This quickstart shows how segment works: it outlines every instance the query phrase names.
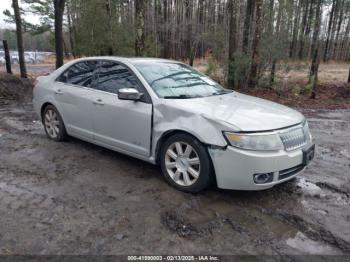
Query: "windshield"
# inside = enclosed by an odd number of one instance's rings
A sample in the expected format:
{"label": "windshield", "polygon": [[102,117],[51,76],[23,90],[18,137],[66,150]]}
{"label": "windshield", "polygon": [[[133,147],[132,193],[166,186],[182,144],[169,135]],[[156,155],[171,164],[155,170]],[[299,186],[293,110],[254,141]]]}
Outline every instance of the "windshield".
{"label": "windshield", "polygon": [[226,90],[220,85],[203,74],[184,64],[167,62],[142,62],[134,64],[135,66],[159,97],[166,98],[179,98],[183,99],[188,98],[202,97],[225,94],[231,92],[231,91]]}

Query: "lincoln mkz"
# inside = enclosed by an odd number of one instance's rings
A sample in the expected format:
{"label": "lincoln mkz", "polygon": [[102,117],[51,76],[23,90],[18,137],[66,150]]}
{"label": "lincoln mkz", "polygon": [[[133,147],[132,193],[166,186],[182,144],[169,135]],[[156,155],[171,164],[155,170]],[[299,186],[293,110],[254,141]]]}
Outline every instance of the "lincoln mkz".
{"label": "lincoln mkz", "polygon": [[166,181],[177,189],[187,192],[199,192],[214,182],[221,189],[247,190],[263,190],[292,179],[305,169],[314,156],[315,149],[309,129],[308,123],[303,115],[292,109],[278,104],[225,89],[207,76],[180,62],[158,59],[136,58],[96,57],[72,61],[49,75],[37,78],[34,88],[34,107],[43,124],[46,133],[49,138],[56,141],[62,141],[71,136],[160,166]]}

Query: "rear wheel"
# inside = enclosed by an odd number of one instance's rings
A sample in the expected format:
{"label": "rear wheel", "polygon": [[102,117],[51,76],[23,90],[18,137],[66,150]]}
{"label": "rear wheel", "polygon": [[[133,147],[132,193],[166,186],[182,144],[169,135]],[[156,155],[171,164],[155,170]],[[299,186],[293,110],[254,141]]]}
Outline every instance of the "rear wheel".
{"label": "rear wheel", "polygon": [[65,127],[62,118],[59,113],[57,109],[53,106],[49,105],[45,107],[43,114],[43,122],[45,131],[47,136],[51,139],[55,141],[64,141],[67,137],[67,135]]}
{"label": "rear wheel", "polygon": [[160,156],[161,166],[163,174],[167,182],[181,191],[195,193],[205,189],[209,186],[212,181],[212,167],[209,155],[206,149],[198,140],[187,134],[179,133],[166,140],[161,149]]}

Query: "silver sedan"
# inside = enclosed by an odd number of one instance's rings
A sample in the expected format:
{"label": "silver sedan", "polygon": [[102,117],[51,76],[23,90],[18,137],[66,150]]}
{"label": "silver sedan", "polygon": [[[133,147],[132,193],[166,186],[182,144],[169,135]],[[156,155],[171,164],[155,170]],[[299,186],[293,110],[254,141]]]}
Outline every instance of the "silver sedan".
{"label": "silver sedan", "polygon": [[42,121],[47,135],[51,140],[62,141],[71,136],[105,147],[154,164],[159,164],[166,181],[178,189],[187,192],[199,192],[215,182],[218,188],[244,190],[263,190],[291,179],[303,170],[314,157],[315,147],[304,116],[292,109],[275,103],[241,94],[231,90],[227,90],[203,74],[180,62],[158,59],[103,57],[95,57],[76,60],[65,65],[48,76],[39,77],[34,88],[34,107]]}

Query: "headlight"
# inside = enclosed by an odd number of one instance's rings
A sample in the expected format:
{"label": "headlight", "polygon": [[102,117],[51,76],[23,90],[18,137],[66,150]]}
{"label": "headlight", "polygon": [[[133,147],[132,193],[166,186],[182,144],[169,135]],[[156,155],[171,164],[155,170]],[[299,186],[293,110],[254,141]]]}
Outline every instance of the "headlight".
{"label": "headlight", "polygon": [[250,150],[265,151],[271,151],[282,150],[285,148],[284,147],[281,140],[279,135],[277,134],[249,134],[239,133],[225,132],[224,134],[231,145],[238,148]]}

